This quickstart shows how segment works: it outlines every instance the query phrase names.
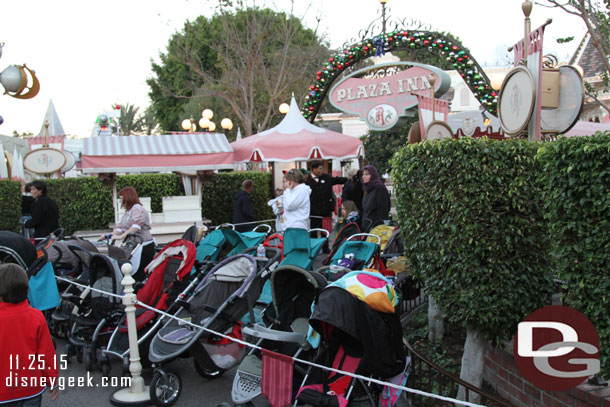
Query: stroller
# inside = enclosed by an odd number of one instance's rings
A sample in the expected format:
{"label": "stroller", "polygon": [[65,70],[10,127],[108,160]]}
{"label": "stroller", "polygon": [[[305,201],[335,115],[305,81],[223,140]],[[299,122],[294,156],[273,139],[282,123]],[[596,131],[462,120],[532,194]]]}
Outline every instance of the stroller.
{"label": "stroller", "polygon": [[[361,270],[365,268],[370,268],[378,270],[383,274],[387,274],[380,258],[380,249],[379,251],[380,240],[378,236],[365,233],[359,233],[351,236],[344,240],[340,247],[336,250],[329,263],[329,265],[321,267],[317,271],[325,275],[330,281],[334,281],[340,278],[354,270]],[[374,242],[367,241],[368,239],[377,240]],[[362,240],[367,237],[367,240]]]}
{"label": "stroller", "polygon": [[[403,333],[398,315],[394,313],[396,299],[391,282],[376,272],[353,272],[323,289],[315,300],[313,312],[309,324],[321,337],[318,354],[313,362],[362,376],[377,378],[383,380],[391,379],[393,383],[404,385],[408,376],[409,361],[402,339]],[[386,387],[380,393],[378,387],[357,378],[317,368],[310,367],[296,397],[298,402],[314,406],[346,406],[356,402],[360,405],[366,404],[375,407],[381,400],[383,405],[389,406],[398,396],[390,393]]]}
{"label": "stroller", "polygon": [[98,349],[106,344],[109,338],[123,314],[121,302],[119,298],[90,290],[92,288],[114,294],[120,294],[122,290],[121,282],[123,275],[120,270],[117,260],[101,254],[93,254],[90,260],[89,267],[89,288],[84,290],[80,295],[69,293],[61,296],[74,304],[75,310],[71,316],[70,327],[66,349],[67,358],[69,362],[74,355],[80,363],[84,358],[86,370],[91,371],[97,360]]}
{"label": "stroller", "polygon": [[33,246],[30,240],[19,234],[8,231],[0,231],[0,264],[7,263],[19,264],[27,273],[29,280],[29,288],[28,299],[31,306],[44,312],[48,324],[51,325],[50,321],[51,310],[57,306],[60,302],[58,289],[52,264],[48,260],[46,248],[50,246],[56,239],[52,236],[46,238],[36,247]]}
{"label": "stroller", "polygon": [[[276,317],[273,324],[269,328],[259,325],[243,328],[242,333],[258,339],[257,345],[266,348],[270,348],[283,354],[292,355],[296,357],[312,349],[307,339],[308,321],[314,296],[322,287],[326,286],[326,280],[321,274],[303,269],[295,266],[280,266],[271,272],[270,280],[272,301]],[[249,403],[256,397],[261,394],[262,370],[262,361],[260,353],[252,349],[239,365],[233,382],[232,393],[232,400],[235,405],[240,405]]]}
{"label": "stroller", "polygon": [[[255,247],[262,243],[271,229],[267,224],[260,225],[248,232],[236,232],[233,224],[223,224],[218,226],[203,239],[199,243],[197,247],[197,254],[196,261],[201,262],[208,261],[215,262],[223,258],[229,257],[242,252],[248,248]],[[268,228],[263,232],[259,231],[262,228]]]}
{"label": "stroller", "polygon": [[179,320],[172,318],[156,333],[151,342],[149,350],[149,359],[156,366],[150,386],[151,401],[159,406],[169,406],[176,402],[182,390],[182,379],[177,371],[160,367],[160,363],[166,363],[176,358],[187,354],[193,357],[196,371],[205,378],[212,379],[220,376],[227,370],[239,364],[246,352],[244,346],[183,323],[180,319],[226,335],[242,339],[240,319],[248,313],[251,321],[255,321],[254,304],[259,295],[263,284],[262,273],[259,269],[255,258],[246,254],[238,254],[222,261],[211,269],[195,289],[192,296],[182,305],[175,315]]}
{"label": "stroller", "polygon": [[326,259],[323,261],[323,265],[329,265],[332,259],[336,252],[341,246],[346,239],[355,234],[359,234],[361,232],[360,228],[357,223],[348,223],[342,227],[337,234],[332,244],[330,252]]}
{"label": "stroller", "polygon": [[[197,276],[188,284],[188,278],[193,268],[195,262],[196,250],[192,242],[180,239],[166,245],[146,268],[147,279],[142,283],[137,292],[137,297],[139,301],[162,311],[171,312],[175,307],[175,300],[179,291],[179,297],[183,298],[198,284]],[[110,337],[107,347],[102,349],[99,361],[104,375],[108,376],[110,369],[109,356],[115,356],[122,359],[124,372],[129,370],[129,347],[128,334],[125,317],[122,317],[117,328]],[[138,345],[143,344],[143,351],[148,349],[150,339],[160,326],[163,318],[151,310],[139,307],[136,310],[136,327],[138,331]],[[147,359],[145,353],[140,359],[145,363]],[[180,289],[185,283],[189,285],[185,288]]]}
{"label": "stroller", "polygon": [[[296,228],[289,228],[284,232],[283,241],[283,253],[284,257],[280,265],[292,265],[300,267],[310,271],[314,262],[329,235],[328,231],[324,229],[312,229],[308,231],[304,229]],[[320,232],[326,236],[322,238],[314,238],[310,237],[310,232]]]}

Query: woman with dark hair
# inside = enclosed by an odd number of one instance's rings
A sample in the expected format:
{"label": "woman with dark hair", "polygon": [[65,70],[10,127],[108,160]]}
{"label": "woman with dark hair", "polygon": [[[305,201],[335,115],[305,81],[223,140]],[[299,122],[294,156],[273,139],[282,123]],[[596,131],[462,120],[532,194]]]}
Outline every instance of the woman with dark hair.
{"label": "woman with dark hair", "polygon": [[380,178],[376,169],[373,165],[366,165],[362,171],[362,180],[364,193],[363,202],[362,231],[368,231],[384,221],[389,219],[389,214],[391,206],[390,196],[389,192]]}
{"label": "woman with dark hair", "polygon": [[131,262],[134,272],[133,276],[136,281],[144,279],[144,270],[153,258],[155,251],[154,247],[155,245],[151,233],[150,218],[146,209],[142,206],[137,193],[133,187],[128,186],[121,189],[118,194],[122,206],[125,210],[120,222],[110,235],[104,234],[100,237],[100,241],[109,238],[112,240],[123,240],[130,234],[135,235],[138,243],[142,242],[138,251],[141,249],[139,257],[138,252],[134,253],[131,258]]}
{"label": "woman with dark hair", "polygon": [[34,200],[31,206],[31,218],[24,223],[25,228],[34,228],[34,238],[44,238],[48,236],[53,232],[59,228],[59,212],[58,207],[54,200],[47,195],[47,188],[46,183],[40,180],[34,180],[30,186],[30,192]]}

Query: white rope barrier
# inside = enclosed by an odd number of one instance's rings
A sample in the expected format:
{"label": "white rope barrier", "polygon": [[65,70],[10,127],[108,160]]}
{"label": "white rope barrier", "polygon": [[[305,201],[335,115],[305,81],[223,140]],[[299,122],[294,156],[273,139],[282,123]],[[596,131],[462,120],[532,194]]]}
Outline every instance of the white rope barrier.
{"label": "white rope barrier", "polygon": [[[473,403],[439,395],[383,381],[326,366],[321,365],[294,357],[292,357],[293,362],[300,363],[325,370],[352,377],[367,382],[371,382],[383,386],[391,387],[395,389],[422,396],[436,399],[468,407],[486,407],[483,405]],[[182,325],[187,325],[192,327],[223,338],[247,347],[259,350],[263,350],[263,348],[254,344],[217,332],[176,316],[157,309],[153,307],[136,300],[136,305],[140,306],[168,318],[176,320]],[[119,298],[123,298],[123,296],[111,293],[78,283],[71,280],[56,276],[56,279],[67,282],[77,286],[109,296]]]}

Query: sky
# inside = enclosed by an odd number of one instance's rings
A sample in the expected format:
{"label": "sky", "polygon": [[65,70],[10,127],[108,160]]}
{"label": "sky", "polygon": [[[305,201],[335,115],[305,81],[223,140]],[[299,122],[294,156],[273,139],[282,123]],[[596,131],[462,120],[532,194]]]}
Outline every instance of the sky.
{"label": "sky", "polygon": [[[50,99],[52,100],[66,134],[86,137],[90,136],[97,116],[116,104],[129,104],[138,106],[142,112],[149,104],[147,78],[151,77],[151,60],[158,61],[159,54],[165,51],[171,34],[182,30],[185,22],[201,15],[212,17],[218,0],[29,0],[5,2],[2,7],[3,22],[0,26],[0,43],[5,43],[0,61],[0,71],[13,64],[25,64],[35,71],[41,85],[40,93],[30,100],[19,100],[6,95],[0,96],[0,115],[5,121],[0,127],[0,135],[12,135],[13,131],[39,134]],[[386,12],[389,18],[414,19],[427,24],[432,30],[449,32],[458,37],[483,67],[507,63],[507,48],[523,37],[523,16],[521,9],[522,0],[388,0]],[[359,37],[359,32],[380,16],[381,5],[377,0],[295,0],[293,14],[303,18],[305,25],[324,34],[333,49]],[[550,17],[554,22],[545,30],[545,53],[554,53],[562,60],[567,60],[584,34],[584,25],[578,18],[559,11],[535,5],[531,16],[533,29],[542,24]],[[290,0],[257,0],[256,5],[286,11],[292,9]],[[555,39],[575,35],[571,44],[558,45]]]}

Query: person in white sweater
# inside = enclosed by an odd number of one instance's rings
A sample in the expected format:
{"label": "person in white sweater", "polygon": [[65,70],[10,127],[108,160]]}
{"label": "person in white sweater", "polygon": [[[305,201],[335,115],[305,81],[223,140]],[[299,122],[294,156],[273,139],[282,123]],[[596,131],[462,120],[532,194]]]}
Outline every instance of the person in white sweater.
{"label": "person in white sweater", "polygon": [[310,204],[310,200],[311,188],[304,183],[304,175],[299,169],[292,169],[286,173],[285,177],[288,182],[285,190],[283,194],[284,222],[284,230],[288,228],[301,228],[309,230]]}

